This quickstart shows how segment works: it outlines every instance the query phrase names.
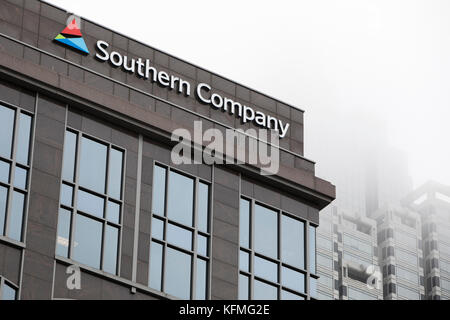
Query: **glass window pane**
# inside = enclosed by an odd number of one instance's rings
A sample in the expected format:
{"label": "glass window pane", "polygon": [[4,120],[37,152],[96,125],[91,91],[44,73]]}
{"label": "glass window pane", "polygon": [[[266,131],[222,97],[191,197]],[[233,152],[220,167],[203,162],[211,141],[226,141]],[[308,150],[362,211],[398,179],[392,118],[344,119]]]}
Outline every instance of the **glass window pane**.
{"label": "glass window pane", "polygon": [[201,235],[198,235],[197,238],[197,253],[200,255],[207,256],[208,254],[208,239],[205,237]]}
{"label": "glass window pane", "polygon": [[250,272],[249,269],[249,261],[250,257],[249,253],[246,252],[241,250],[240,253],[239,263],[240,269],[241,271]]}
{"label": "glass window pane", "polygon": [[167,248],[165,265],[164,286],[164,291],[171,295],[185,300],[190,299],[191,266],[191,256],[174,249]]}
{"label": "glass window pane", "polygon": [[16,289],[6,283],[4,283],[4,285],[2,289],[2,300],[16,300]]}
{"label": "glass window pane", "polygon": [[254,269],[255,275],[261,278],[268,280],[272,282],[278,282],[278,265],[272,262],[265,259],[261,258],[255,256],[254,265]]}
{"label": "glass window pane", "polygon": [[304,269],[304,227],[304,223],[298,220],[282,215],[282,258],[283,262],[291,265],[301,269]]}
{"label": "glass window pane", "polygon": [[31,123],[32,121],[30,116],[25,114],[21,113],[19,117],[19,128],[17,144],[16,161],[22,164],[28,164],[29,160],[30,139],[31,127]]}
{"label": "glass window pane", "polygon": [[206,184],[200,182],[199,184],[198,197],[198,229],[203,232],[208,232],[208,223],[209,201],[209,186]]}
{"label": "glass window pane", "polygon": [[107,220],[113,223],[119,224],[120,222],[120,211],[121,207],[120,204],[116,203],[112,201],[108,201],[108,203]]}
{"label": "glass window pane", "polygon": [[160,244],[152,241],[150,251],[150,262],[149,269],[150,267],[149,274],[150,272],[149,281],[149,286],[156,290],[161,291],[162,264],[163,248],[164,247]]}
{"label": "glass window pane", "polygon": [[10,215],[9,232],[9,237],[14,240],[21,241],[22,239],[22,226],[24,210],[25,200],[25,195],[18,192],[14,192],[13,194],[11,211]]}
{"label": "glass window pane", "polygon": [[72,207],[73,203],[73,187],[65,184],[62,184],[61,193],[61,204],[71,207]]}
{"label": "glass window pane", "polygon": [[104,248],[104,255],[103,270],[112,274],[117,274],[117,264],[118,250],[119,232],[118,228],[108,225],[107,224],[106,229]]}
{"label": "glass window pane", "polygon": [[254,300],[277,300],[278,298],[278,291],[277,287],[273,286],[257,280],[255,280],[254,283]]}
{"label": "glass window pane", "polygon": [[2,236],[4,235],[5,225],[5,221],[7,205],[8,191],[8,189],[3,187],[4,186],[0,186],[0,235]]}
{"label": "glass window pane", "polygon": [[192,232],[182,228],[176,226],[168,223],[167,228],[167,241],[172,244],[181,248],[183,248],[187,250],[192,250]]}
{"label": "glass window pane", "polygon": [[164,223],[162,220],[155,218],[153,218],[151,227],[152,229],[151,236],[156,239],[161,240],[165,239],[164,238]]}
{"label": "glass window pane", "polygon": [[170,171],[169,176],[168,208],[168,218],[179,223],[181,223],[188,226],[192,226],[193,220],[193,203],[194,181],[193,179],[186,177],[175,172]]}
{"label": "glass window pane", "polygon": [[87,138],[83,137],[81,143],[80,165],[79,180],[80,185],[84,187],[100,193],[105,193],[106,173],[107,146],[99,143]]}
{"label": "glass window pane", "polygon": [[311,277],[310,280],[310,296],[313,298],[317,298],[317,279]]}
{"label": "glass window pane", "polygon": [[316,272],[316,228],[312,226],[309,226],[309,269],[311,273],[315,274]]}
{"label": "glass window pane", "polygon": [[238,299],[241,300],[249,300],[249,279],[247,276],[240,274],[239,277],[239,288]]}
{"label": "glass window pane", "polygon": [[89,193],[79,190],[78,193],[78,198],[77,202],[78,210],[82,211],[82,212],[91,214],[100,218],[104,218],[104,199],[96,196],[90,193]]}
{"label": "glass window pane", "polygon": [[74,260],[94,268],[100,269],[101,250],[102,238],[102,223],[96,221],[78,214],[76,217],[76,221],[74,241],[73,256]]}
{"label": "glass window pane", "polygon": [[305,300],[305,298],[301,296],[294,294],[288,291],[283,290],[281,294],[282,294],[281,300]]}
{"label": "glass window pane", "polygon": [[197,264],[196,285],[196,299],[199,300],[206,300],[206,295],[207,273],[207,263],[206,261],[201,259],[197,259]]}
{"label": "glass window pane", "polygon": [[12,148],[12,140],[14,128],[15,116],[15,111],[9,108],[3,107],[5,106],[0,106],[0,156],[7,158],[11,158]]}
{"label": "glass window pane", "polygon": [[282,285],[287,288],[303,293],[305,292],[305,278],[304,274],[298,272],[288,268],[283,267],[282,270]]}
{"label": "glass window pane", "polygon": [[10,173],[10,164],[6,162],[0,160],[0,181],[7,184],[9,183]]}
{"label": "glass window pane", "polygon": [[250,203],[248,200],[242,199],[240,201],[240,223],[239,221],[240,245],[241,247],[250,248],[250,240],[249,242],[250,236]]}
{"label": "glass window pane", "polygon": [[115,149],[111,149],[110,152],[109,164],[108,187],[108,195],[116,199],[121,199],[122,180],[123,156],[123,152],[119,151]]}
{"label": "glass window pane", "polygon": [[166,169],[159,166],[154,166],[153,189],[153,194],[152,213],[157,215],[164,216],[165,215],[164,210],[165,206],[166,180]]}
{"label": "glass window pane", "polygon": [[57,244],[56,247],[56,254],[63,257],[68,257],[68,253],[70,241],[71,214],[71,212],[67,210],[61,208],[59,211],[58,222]]}
{"label": "glass window pane", "polygon": [[14,186],[17,188],[19,188],[25,190],[27,189],[27,183],[28,171],[25,169],[18,167],[15,168],[14,182]]}
{"label": "glass window pane", "polygon": [[276,259],[278,258],[278,223],[277,212],[266,208],[259,205],[255,205],[255,250],[257,252]]}
{"label": "glass window pane", "polygon": [[74,182],[74,176],[75,166],[76,154],[77,136],[74,132],[66,131],[64,148],[63,163],[63,171],[62,175],[64,180]]}

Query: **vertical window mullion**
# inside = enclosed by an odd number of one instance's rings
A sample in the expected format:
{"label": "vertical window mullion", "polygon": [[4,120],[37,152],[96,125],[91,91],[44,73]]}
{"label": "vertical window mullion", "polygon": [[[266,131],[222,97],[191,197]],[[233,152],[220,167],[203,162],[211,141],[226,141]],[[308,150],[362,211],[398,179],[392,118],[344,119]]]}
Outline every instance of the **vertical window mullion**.
{"label": "vertical window mullion", "polygon": [[[110,171],[109,173],[110,167],[109,163],[110,157],[110,153],[111,147],[108,143],[107,147],[106,162],[105,186],[105,187],[103,191],[106,197],[104,199],[103,216],[103,228],[101,248],[101,257],[100,266],[101,270],[104,270],[105,252],[105,241],[107,229],[108,208],[109,196],[109,177]],[[117,272],[117,260],[116,262],[116,274]]]}
{"label": "vertical window mullion", "polygon": [[3,289],[4,283],[4,278],[2,277],[0,277],[0,300],[2,300]]}
{"label": "vertical window mullion", "polygon": [[249,229],[250,235],[249,239],[250,241],[249,248],[251,253],[250,260],[250,265],[249,267],[250,275],[249,282],[250,280],[249,287],[249,300],[253,300],[254,294],[254,262],[255,258],[254,245],[254,236],[255,232],[254,229],[255,225],[254,224],[255,200],[251,198],[250,205],[250,215],[249,213],[250,221],[250,231]]}
{"label": "vertical window mullion", "polygon": [[305,269],[307,273],[306,281],[305,286],[305,290],[307,295],[307,299],[310,300],[311,296],[310,295],[310,285],[311,273],[309,260],[310,250],[309,244],[310,246],[309,239],[309,228],[310,224],[309,221],[306,221],[304,235],[305,233]]}
{"label": "vertical window mullion", "polygon": [[74,239],[75,233],[75,229],[77,217],[78,192],[79,190],[79,167],[80,155],[82,151],[81,146],[82,135],[80,132],[76,132],[77,140],[75,151],[75,156],[74,177],[75,183],[73,199],[73,207],[71,224],[70,237],[69,258],[73,258]]}
{"label": "vertical window mullion", "polygon": [[14,193],[15,172],[16,162],[17,138],[19,130],[19,118],[20,114],[19,110],[15,108],[14,111],[15,112],[14,117],[14,122],[12,139],[11,162],[9,179],[9,184],[7,200],[7,204],[5,216],[5,224],[4,233],[6,237],[9,237],[10,231],[11,212],[13,195]]}
{"label": "vertical window mullion", "polygon": [[196,282],[197,276],[196,272],[197,270],[197,247],[198,227],[197,222],[198,224],[198,211],[197,213],[198,205],[198,199],[199,179],[197,178],[195,179],[193,197],[194,195],[193,204],[193,227],[194,225],[193,240],[192,247],[193,251],[191,267],[191,299],[196,299],[196,290],[197,290],[196,286],[197,280]]}
{"label": "vertical window mullion", "polygon": [[278,291],[278,300],[281,300],[282,296],[282,288],[281,290],[282,284],[282,212],[278,210],[278,231],[277,229],[278,235],[278,242],[277,246],[278,250],[278,284],[279,282]]}
{"label": "vertical window mullion", "polygon": [[165,265],[166,261],[167,245],[167,240],[168,218],[168,214],[167,210],[168,208],[169,188],[170,178],[169,180],[170,173],[170,169],[169,167],[165,167],[166,171],[165,182],[165,189],[164,210],[164,228],[163,239],[164,241],[162,257],[161,278],[161,291],[165,293]]}

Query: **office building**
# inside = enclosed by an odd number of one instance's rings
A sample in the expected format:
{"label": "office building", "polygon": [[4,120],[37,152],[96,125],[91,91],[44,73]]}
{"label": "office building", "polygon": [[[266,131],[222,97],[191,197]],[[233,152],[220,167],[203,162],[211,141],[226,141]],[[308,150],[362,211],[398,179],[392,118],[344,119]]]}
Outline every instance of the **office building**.
{"label": "office building", "polygon": [[[0,299],[313,299],[317,297],[316,236],[320,213],[335,197],[334,185],[315,176],[315,162],[304,157],[304,111],[90,21],[75,16],[43,1],[2,0],[0,6]],[[205,130],[213,128],[221,132],[233,132],[266,147],[274,147],[280,154],[279,170],[273,175],[261,174],[266,164],[248,161],[227,165],[201,161],[190,164],[172,162],[174,146],[178,146],[179,136],[172,138],[173,132],[180,129],[195,136],[184,140],[194,151],[194,155],[211,152],[210,140],[197,139],[198,122]],[[261,136],[269,128],[279,132],[280,144],[279,148]],[[214,157],[235,158],[234,149],[220,152],[215,149]],[[262,129],[260,135],[251,134],[249,129]],[[247,130],[245,134],[237,133],[237,129]]]}
{"label": "office building", "polygon": [[422,231],[426,297],[429,300],[450,300],[450,188],[436,182],[428,182],[408,195],[403,201],[404,205],[420,214],[422,223]]}
{"label": "office building", "polygon": [[379,259],[383,274],[383,285],[384,299],[389,300],[421,300],[425,299],[423,254],[422,247],[422,228],[420,215],[412,210],[408,208],[397,205],[392,205],[377,210],[372,216],[377,220],[378,230],[378,237]]}

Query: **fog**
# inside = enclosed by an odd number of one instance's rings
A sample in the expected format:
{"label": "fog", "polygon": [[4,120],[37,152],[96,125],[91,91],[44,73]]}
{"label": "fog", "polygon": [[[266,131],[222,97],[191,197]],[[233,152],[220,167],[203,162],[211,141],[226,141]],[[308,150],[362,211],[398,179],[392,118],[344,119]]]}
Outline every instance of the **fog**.
{"label": "fog", "polygon": [[49,2],[167,52],[299,107],[305,111],[305,156],[317,162],[317,174],[338,184],[345,179],[356,179],[363,174],[357,167],[374,158],[388,165],[397,154],[403,154],[407,160],[398,166],[408,170],[415,187],[431,179],[450,185],[450,18],[450,0],[408,0],[370,1],[366,0],[264,1],[205,1],[161,1],[53,0]]}

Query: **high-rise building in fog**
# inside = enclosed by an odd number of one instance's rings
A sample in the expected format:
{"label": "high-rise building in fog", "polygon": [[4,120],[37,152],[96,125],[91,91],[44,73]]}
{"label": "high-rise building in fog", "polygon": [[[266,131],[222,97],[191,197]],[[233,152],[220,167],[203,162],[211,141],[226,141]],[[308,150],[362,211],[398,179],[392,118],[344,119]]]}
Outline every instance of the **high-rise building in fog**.
{"label": "high-rise building in fog", "polygon": [[387,206],[379,209],[372,215],[377,222],[377,237],[378,241],[380,266],[383,273],[383,287],[384,299],[389,300],[415,300],[424,299],[424,277],[420,215],[410,209],[398,206]]}
{"label": "high-rise building in fog", "polygon": [[417,212],[421,215],[422,225],[423,248],[425,261],[425,272],[426,294],[427,299],[439,300],[441,299],[450,300],[450,198],[450,187],[434,182],[429,182],[424,185],[413,192],[405,198],[404,204]]}

